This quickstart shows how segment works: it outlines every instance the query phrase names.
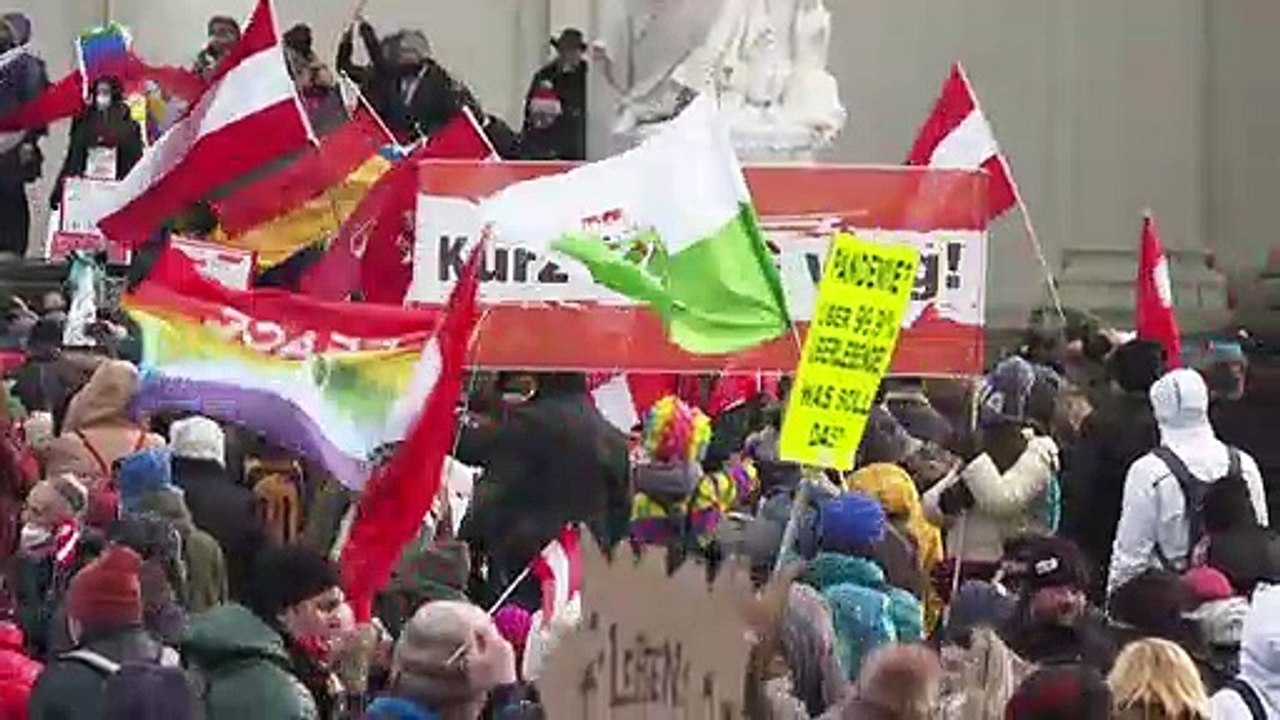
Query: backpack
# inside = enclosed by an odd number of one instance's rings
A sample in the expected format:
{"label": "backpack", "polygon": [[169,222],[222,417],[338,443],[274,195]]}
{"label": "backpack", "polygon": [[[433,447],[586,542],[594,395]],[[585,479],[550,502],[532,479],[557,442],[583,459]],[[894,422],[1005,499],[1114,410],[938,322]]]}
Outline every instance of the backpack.
{"label": "backpack", "polygon": [[173,521],[154,513],[144,512],[130,514],[118,520],[112,525],[109,534],[111,540],[135,550],[144,561],[156,561],[165,569],[165,576],[175,596],[180,599],[188,597],[188,573],[182,535]]}
{"label": "backpack", "polygon": [[1238,695],[1249,711],[1250,717],[1254,720],[1267,720],[1268,715],[1260,697],[1255,689],[1247,682],[1239,678],[1232,678],[1224,684],[1223,689],[1232,691]]}
{"label": "backpack", "polygon": [[1152,450],[1152,454],[1163,462],[1177,482],[1186,507],[1185,513],[1188,524],[1188,553],[1186,558],[1179,559],[1167,557],[1157,543],[1155,550],[1156,556],[1163,569],[1173,572],[1181,573],[1190,567],[1197,551],[1205,542],[1203,514],[1206,497],[1211,489],[1223,482],[1243,482],[1242,461],[1238,450],[1228,446],[1229,467],[1226,474],[1212,482],[1204,482],[1195,476],[1180,457],[1166,446],[1159,446]]}

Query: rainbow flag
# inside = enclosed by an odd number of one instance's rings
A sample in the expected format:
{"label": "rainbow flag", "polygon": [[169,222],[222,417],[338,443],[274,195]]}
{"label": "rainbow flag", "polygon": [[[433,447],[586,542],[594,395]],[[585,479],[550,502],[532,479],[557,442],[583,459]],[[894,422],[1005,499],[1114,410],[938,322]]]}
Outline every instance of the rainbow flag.
{"label": "rainbow flag", "polygon": [[122,305],[138,325],[141,341],[143,382],[135,404],[139,411],[154,413],[197,413],[259,431],[268,441],[318,462],[346,486],[358,490],[367,477],[376,450],[401,439],[422,400],[422,348],[428,332],[402,332],[412,328],[426,330],[436,321],[432,314],[395,308],[396,315],[365,320],[363,333],[354,331],[363,313],[277,293],[235,292],[190,279],[178,288],[148,279],[123,298]]}
{"label": "rainbow flag", "polygon": [[131,36],[127,28],[117,23],[111,23],[103,27],[94,28],[81,34],[77,40],[78,60],[86,91],[100,78],[109,76],[122,79],[126,76],[131,44]]}

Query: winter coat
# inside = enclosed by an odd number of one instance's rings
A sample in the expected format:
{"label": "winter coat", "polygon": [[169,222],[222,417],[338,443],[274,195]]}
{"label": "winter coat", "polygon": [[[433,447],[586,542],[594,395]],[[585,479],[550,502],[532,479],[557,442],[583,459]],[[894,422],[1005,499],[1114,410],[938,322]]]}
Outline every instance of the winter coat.
{"label": "winter coat", "polygon": [[204,683],[206,720],[239,720],[243,718],[271,718],[281,720],[315,720],[319,717],[315,701],[305,687],[291,672],[291,662],[283,637],[245,607],[232,604],[221,606],[195,618],[182,645],[184,661],[196,668]]}
{"label": "winter coat", "polygon": [[49,554],[31,555],[23,552],[18,555],[14,564],[12,586],[18,613],[18,621],[25,635],[28,651],[33,657],[44,658],[51,648],[62,649],[65,645],[65,615],[61,611],[63,598],[71,578],[100,553],[105,544],[101,535],[83,528],[74,556],[68,567],[57,567]]}
{"label": "winter coat", "polygon": [[105,361],[103,357],[75,352],[56,352],[52,354],[29,357],[26,363],[14,373],[13,392],[29,414],[39,411],[46,411],[52,414],[55,422],[55,428],[60,428],[72,397],[87,384],[99,365]]}
{"label": "winter coat", "polygon": [[[581,161],[586,159],[586,96],[588,65],[585,61],[569,72],[563,72],[558,61],[544,66],[534,75],[526,95],[523,136],[527,137],[532,133],[542,137],[542,143],[553,159],[567,161]],[[560,103],[561,113],[548,128],[536,128],[531,121],[530,103],[536,92],[543,88],[550,88]]]}
{"label": "winter coat", "polygon": [[494,429],[464,428],[456,457],[463,463],[484,468],[460,537],[481,543],[489,553],[510,559],[515,567],[522,567],[569,522],[584,522],[613,541],[620,539],[620,530],[629,516],[628,481],[628,454],[626,438],[602,417],[586,393],[537,398],[510,410]]}
{"label": "winter coat", "polygon": [[222,465],[214,461],[196,460],[174,457],[173,462],[174,483],[183,490],[185,503],[197,528],[211,535],[221,547],[226,567],[227,582],[230,595],[233,599],[242,599],[254,558],[266,541],[252,491],[232,480]]}
{"label": "winter coat", "polygon": [[[1188,539],[1189,525],[1182,489],[1166,464],[1153,454],[1146,454],[1130,467],[1126,477],[1122,513],[1115,537],[1107,587],[1110,594],[1147,569],[1161,567],[1160,556],[1176,562],[1187,560],[1192,550]],[[1192,371],[1175,371],[1158,380],[1151,390],[1151,402],[1160,431],[1161,444],[1174,452],[1197,479],[1207,483],[1215,482],[1229,472],[1229,448],[1217,439],[1208,419],[1207,390],[1202,379]],[[1269,524],[1264,488],[1257,464],[1246,454],[1240,453],[1243,478],[1251,498],[1259,524],[1265,527]]]}
{"label": "winter coat", "polygon": [[[36,99],[48,85],[48,77],[45,62],[33,53],[24,53],[12,60],[5,69],[6,80],[0,87],[0,117],[8,116],[23,105]],[[0,155],[0,185],[26,184],[35,180],[40,176],[39,158],[33,165],[23,165],[20,161],[16,147]],[[24,14],[12,13],[5,17],[17,35],[14,39],[16,46],[26,45],[30,40],[31,24]],[[47,133],[47,128],[39,127],[25,132],[21,144],[34,144]],[[16,16],[21,16],[21,21],[15,22]]]}
{"label": "winter coat", "polygon": [[[31,720],[94,720],[99,717],[107,674],[83,661],[60,656],[51,660],[34,687],[30,702]],[[87,650],[118,664],[133,663],[177,664],[178,657],[155,640],[141,626],[114,630],[86,637],[78,649]]]}
{"label": "winter coat", "polygon": [[165,446],[165,439],[147,432],[128,418],[128,408],[139,386],[138,370],[127,362],[109,361],[98,367],[89,382],[71,399],[62,428],[62,435],[51,442],[46,455],[46,475],[69,473],[90,477],[111,478],[115,462],[140,450]]}
{"label": "winter coat", "polygon": [[199,613],[225,602],[228,598],[227,568],[222,549],[212,535],[197,528],[181,493],[166,491],[148,493],[141,501],[140,511],[154,514],[172,522],[182,539],[182,552],[186,570],[186,583],[183,604],[191,613]]}
{"label": "winter coat", "polygon": [[0,716],[9,720],[27,720],[29,700],[34,685],[43,668],[42,664],[26,656],[24,652],[24,640],[21,630],[11,623],[2,623],[0,627]]}
{"label": "winter coat", "polygon": [[[923,500],[926,516],[930,521],[947,527],[946,547],[948,555],[970,562],[996,563],[1003,557],[1005,544],[1009,540],[1033,532],[1049,533],[1050,492],[1058,466],[1058,447],[1051,438],[1039,436],[1030,439],[1018,460],[1003,474],[989,455],[983,453],[957,473],[953,473],[925,493]],[[960,517],[947,517],[940,506],[942,493],[957,483],[966,483],[974,499],[974,506]]]}
{"label": "winter coat", "polygon": [[[1252,608],[1244,623],[1238,680],[1247,684],[1258,696],[1266,712],[1267,719],[1280,718],[1280,588],[1263,588],[1254,595]],[[1212,697],[1212,717],[1216,720],[1252,720],[1248,708],[1238,692],[1228,688],[1220,691]]]}
{"label": "winter coat", "polygon": [[1063,535],[1076,542],[1097,568],[1109,567],[1112,545],[1120,518],[1127,470],[1132,464],[1159,444],[1159,433],[1148,399],[1144,394],[1122,394],[1112,398],[1085,419],[1070,463],[1064,463],[1062,481],[1065,499]]}

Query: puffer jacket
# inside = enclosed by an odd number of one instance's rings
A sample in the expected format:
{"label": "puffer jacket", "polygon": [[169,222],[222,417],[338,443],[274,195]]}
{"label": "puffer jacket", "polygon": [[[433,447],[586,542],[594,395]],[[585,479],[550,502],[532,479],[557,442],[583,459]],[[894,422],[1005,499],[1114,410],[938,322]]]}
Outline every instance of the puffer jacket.
{"label": "puffer jacket", "polygon": [[[1280,587],[1265,587],[1255,593],[1252,607],[1244,623],[1238,680],[1245,684],[1255,692],[1265,711],[1265,717],[1269,719],[1280,718]],[[1212,697],[1212,717],[1216,720],[1249,720],[1253,717],[1240,693],[1232,688],[1222,689]]]}
{"label": "puffer jacket", "polygon": [[[1161,567],[1160,556],[1173,561],[1185,561],[1192,552],[1188,538],[1189,520],[1181,486],[1166,464],[1154,454],[1147,454],[1135,462],[1127,472],[1121,518],[1115,537],[1107,587],[1109,595],[1145,570]],[[1161,444],[1174,452],[1197,479],[1210,484],[1227,475],[1230,463],[1228,447],[1217,438],[1209,421],[1208,390],[1201,376],[1193,370],[1179,370],[1168,374],[1154,384],[1150,392],[1151,403],[1160,431]],[[1242,475],[1249,492],[1259,525],[1269,526],[1265,492],[1257,464],[1246,454],[1240,453]]]}
{"label": "puffer jacket", "polygon": [[128,408],[139,386],[138,370],[132,365],[121,361],[111,361],[99,366],[88,383],[70,401],[60,436],[51,442],[46,453],[46,475],[69,473],[87,477],[110,478],[115,462],[140,450],[165,446],[163,437],[147,432],[128,418]]}
{"label": "puffer jacket", "polygon": [[283,639],[279,634],[245,607],[232,604],[218,607],[194,619],[182,646],[184,660],[198,669],[205,685],[206,720],[233,720],[256,717],[284,720],[316,720],[319,716],[315,701],[302,682],[291,673],[291,660]]}
{"label": "puffer jacket", "polygon": [[0,717],[12,720],[27,720],[29,699],[34,685],[43,668],[40,663],[27,657],[24,652],[24,639],[21,629],[12,623],[0,623]]}
{"label": "puffer jacket", "polygon": [[[983,453],[957,473],[953,473],[925,493],[923,500],[926,517],[933,523],[947,528],[946,547],[948,555],[969,562],[996,563],[1004,556],[1005,542],[1028,533],[1052,531],[1046,520],[1051,514],[1051,490],[1059,464],[1057,444],[1050,437],[1036,436],[1029,440],[1023,453],[1009,469],[1002,473],[988,454]],[[961,482],[967,484],[976,504],[961,517],[947,517],[940,508],[941,495],[949,488]]]}

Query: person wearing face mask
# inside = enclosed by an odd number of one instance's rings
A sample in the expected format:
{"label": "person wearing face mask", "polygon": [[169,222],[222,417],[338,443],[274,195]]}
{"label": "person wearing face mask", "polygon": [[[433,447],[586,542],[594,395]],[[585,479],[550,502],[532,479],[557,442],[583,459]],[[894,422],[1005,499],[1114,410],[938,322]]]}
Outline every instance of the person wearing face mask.
{"label": "person wearing face mask", "polygon": [[15,565],[13,587],[20,623],[26,636],[28,648],[33,657],[45,657],[54,629],[52,623],[70,580],[102,547],[102,539],[82,526],[82,519],[88,506],[88,490],[75,476],[65,475],[42,480],[29,493],[23,510],[18,559]]}
{"label": "person wearing face mask", "polygon": [[225,16],[214,16],[207,23],[208,45],[199,53],[192,70],[207,80],[212,77],[220,64],[239,41],[241,37],[241,29],[237,21],[233,18]]}
{"label": "person wearing face mask", "polygon": [[[43,161],[38,141],[47,134],[47,128],[41,127],[19,134],[0,138],[0,258],[20,259],[27,251],[31,216],[26,186],[40,179]],[[31,38],[32,26],[26,15],[15,12],[0,17],[0,55],[15,51],[16,55],[8,58],[0,77],[0,117],[6,116],[39,96],[49,84],[44,62],[30,52],[22,52],[17,49],[28,44]]]}
{"label": "person wearing face mask", "polygon": [[74,119],[70,130],[68,150],[51,197],[51,207],[56,208],[60,206],[64,181],[69,177],[80,177],[100,181],[117,181],[124,178],[142,157],[144,146],[141,126],[133,119],[124,97],[123,86],[116,77],[104,77],[93,84],[91,105],[81,114]]}

